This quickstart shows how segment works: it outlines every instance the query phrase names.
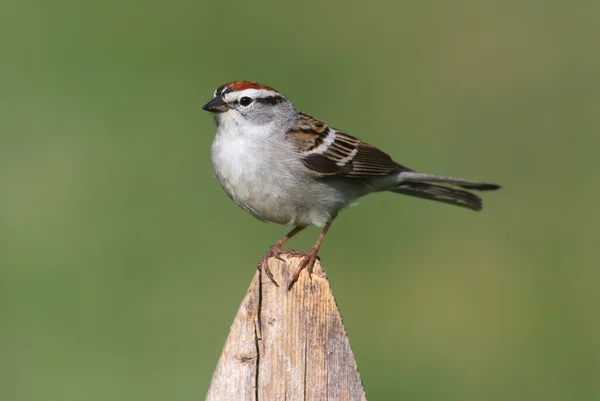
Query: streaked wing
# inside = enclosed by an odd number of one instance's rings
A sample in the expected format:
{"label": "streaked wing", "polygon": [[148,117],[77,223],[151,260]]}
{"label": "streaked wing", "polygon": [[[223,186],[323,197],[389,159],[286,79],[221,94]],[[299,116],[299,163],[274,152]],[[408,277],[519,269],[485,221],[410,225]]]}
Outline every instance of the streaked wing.
{"label": "streaked wing", "polygon": [[312,117],[303,113],[299,113],[298,124],[287,133],[287,137],[294,142],[304,157],[304,164],[314,173],[321,176],[329,176],[362,177],[387,175],[392,172],[407,171],[411,170],[396,163],[385,153],[375,147],[339,130],[335,129]]}

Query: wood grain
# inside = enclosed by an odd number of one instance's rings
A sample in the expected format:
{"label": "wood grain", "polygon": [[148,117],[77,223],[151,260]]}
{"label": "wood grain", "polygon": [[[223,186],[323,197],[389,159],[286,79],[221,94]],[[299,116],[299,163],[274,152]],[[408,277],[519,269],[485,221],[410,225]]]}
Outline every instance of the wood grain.
{"label": "wood grain", "polygon": [[311,279],[305,271],[301,274],[298,281],[289,293],[286,286],[302,259],[298,257],[283,255],[285,263],[275,258],[270,259],[269,266],[280,287],[275,286],[263,272],[257,272],[238,311],[212,379],[206,400],[211,401],[236,400],[313,400],[318,401],[367,400],[357,367],[341,317],[324,271],[318,260]]}

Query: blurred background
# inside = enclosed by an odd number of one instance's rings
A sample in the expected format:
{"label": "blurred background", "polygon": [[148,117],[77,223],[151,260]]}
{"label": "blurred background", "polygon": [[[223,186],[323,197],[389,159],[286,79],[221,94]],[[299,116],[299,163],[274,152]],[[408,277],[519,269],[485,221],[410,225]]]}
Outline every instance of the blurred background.
{"label": "blurred background", "polygon": [[[501,183],[502,191],[485,194],[486,210],[480,213],[390,194],[373,195],[340,216],[320,252],[346,325],[370,400],[600,400],[600,266],[597,250],[600,192],[600,44],[600,2],[484,1],[371,2],[355,1],[253,2],[10,0],[0,3],[0,399],[8,401],[43,400],[203,400],[231,323],[262,255],[287,229],[258,222],[229,200],[213,177],[208,153],[215,129],[211,116],[201,110],[217,86],[232,80],[257,80],[281,90],[301,109],[384,149],[399,162],[419,170]],[[319,232],[312,228],[290,243],[293,248],[310,248]]]}

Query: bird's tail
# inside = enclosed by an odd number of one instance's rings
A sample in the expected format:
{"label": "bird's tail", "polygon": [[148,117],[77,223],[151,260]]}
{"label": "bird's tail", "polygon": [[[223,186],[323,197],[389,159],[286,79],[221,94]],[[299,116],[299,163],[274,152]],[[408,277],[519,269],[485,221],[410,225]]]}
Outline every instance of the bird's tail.
{"label": "bird's tail", "polygon": [[[433,200],[466,208],[478,211],[482,209],[482,202],[481,198],[474,194],[463,189],[479,190],[483,191],[500,189],[500,185],[472,181],[459,178],[441,176],[437,175],[406,171],[399,174],[399,184],[390,190],[393,192],[421,198]],[[435,185],[432,183],[454,186],[462,188],[458,189],[440,185]]]}

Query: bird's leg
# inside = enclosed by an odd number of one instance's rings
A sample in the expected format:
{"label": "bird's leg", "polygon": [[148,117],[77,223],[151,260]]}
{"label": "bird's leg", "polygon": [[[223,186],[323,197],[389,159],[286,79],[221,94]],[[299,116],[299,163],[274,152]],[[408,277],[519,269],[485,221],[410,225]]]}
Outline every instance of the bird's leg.
{"label": "bird's leg", "polygon": [[278,287],[278,284],[274,278],[268,266],[268,259],[274,257],[282,261],[281,254],[286,252],[280,247],[290,239],[306,227],[297,226],[292,230],[270,247],[270,248],[258,264],[258,268],[260,271],[263,267],[266,274],[274,285]]}
{"label": "bird's leg", "polygon": [[328,231],[331,225],[333,220],[330,220],[324,227],[315,245],[312,247],[310,251],[304,253],[305,257],[301,263],[297,270],[294,274],[288,286],[288,291],[290,290],[298,279],[300,274],[302,270],[306,268],[310,278],[315,262],[317,258],[318,252],[322,242]]}

